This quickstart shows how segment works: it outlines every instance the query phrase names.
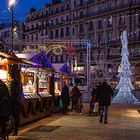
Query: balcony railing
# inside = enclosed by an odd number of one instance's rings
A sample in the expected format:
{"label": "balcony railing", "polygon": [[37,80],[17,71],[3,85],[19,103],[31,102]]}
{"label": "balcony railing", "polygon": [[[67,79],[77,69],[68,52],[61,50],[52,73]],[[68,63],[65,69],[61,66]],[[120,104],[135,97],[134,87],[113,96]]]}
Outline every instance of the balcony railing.
{"label": "balcony railing", "polygon": [[95,0],[88,0],[87,3],[88,4],[96,3],[95,2]]}

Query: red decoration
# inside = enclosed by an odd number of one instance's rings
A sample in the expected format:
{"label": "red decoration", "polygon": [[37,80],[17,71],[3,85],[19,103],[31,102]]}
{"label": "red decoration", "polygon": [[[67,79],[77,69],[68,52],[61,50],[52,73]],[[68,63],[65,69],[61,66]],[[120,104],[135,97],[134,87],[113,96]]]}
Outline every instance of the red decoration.
{"label": "red decoration", "polygon": [[75,46],[70,44],[67,48],[67,54],[70,55],[75,55],[76,53],[76,48],[74,47]]}

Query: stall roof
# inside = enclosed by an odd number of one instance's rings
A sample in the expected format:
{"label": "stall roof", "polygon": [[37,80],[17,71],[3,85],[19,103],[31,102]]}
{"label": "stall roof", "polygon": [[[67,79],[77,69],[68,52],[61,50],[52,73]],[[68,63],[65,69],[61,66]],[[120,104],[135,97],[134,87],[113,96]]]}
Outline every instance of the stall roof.
{"label": "stall roof", "polygon": [[38,66],[38,68],[45,68],[54,69],[54,68],[50,62],[49,61],[47,57],[45,52],[43,51],[39,52],[33,53],[17,54],[16,54],[18,57],[26,59],[31,61],[37,64]]}
{"label": "stall roof", "polygon": [[24,53],[22,54],[16,54],[17,57],[22,58],[28,60],[32,58],[34,56],[40,53]]}
{"label": "stall roof", "polygon": [[65,64],[58,70],[61,70],[59,71],[67,74],[72,75],[72,73],[70,67],[66,64]]}
{"label": "stall roof", "polygon": [[41,52],[37,54],[31,58],[29,60],[35,63],[39,64],[43,66],[43,68],[47,68],[54,69],[53,65],[50,63],[46,55],[45,51],[41,51]]}
{"label": "stall roof", "polygon": [[0,62],[3,63],[14,64],[21,63],[31,65],[36,65],[36,64],[30,61],[20,58],[19,58],[14,54],[9,54],[2,52],[0,52],[0,57],[4,59]]}

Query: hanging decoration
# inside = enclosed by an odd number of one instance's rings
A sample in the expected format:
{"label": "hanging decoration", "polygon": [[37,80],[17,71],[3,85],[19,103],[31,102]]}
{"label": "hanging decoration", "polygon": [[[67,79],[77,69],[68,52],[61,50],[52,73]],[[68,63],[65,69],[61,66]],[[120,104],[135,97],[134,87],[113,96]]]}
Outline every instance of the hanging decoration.
{"label": "hanging decoration", "polygon": [[130,63],[128,59],[129,54],[128,50],[128,46],[127,33],[126,31],[123,31],[121,38],[122,48],[121,54],[122,58],[120,66],[119,73],[118,77],[120,77],[120,80],[118,86],[115,88],[119,90],[116,96],[114,97],[113,102],[114,103],[131,104],[137,102],[138,102],[138,101],[131,92],[131,90],[134,90],[134,88],[131,82],[130,76],[132,75],[131,72],[130,67]]}
{"label": "hanging decoration", "polygon": [[67,48],[67,53],[68,55],[73,56],[76,54],[76,49],[73,44],[70,44]]}

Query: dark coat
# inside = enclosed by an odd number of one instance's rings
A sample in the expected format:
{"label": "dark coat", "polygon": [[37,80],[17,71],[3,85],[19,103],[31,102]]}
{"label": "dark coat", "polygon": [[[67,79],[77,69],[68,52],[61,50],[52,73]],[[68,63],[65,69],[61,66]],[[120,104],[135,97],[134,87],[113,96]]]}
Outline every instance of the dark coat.
{"label": "dark coat", "polygon": [[74,86],[71,92],[71,95],[72,101],[78,101],[78,100],[81,96],[81,94],[79,88],[76,86]]}
{"label": "dark coat", "polygon": [[104,81],[103,84],[98,87],[97,94],[97,101],[99,102],[99,106],[109,106],[111,102],[111,98],[113,95],[113,89],[112,91],[111,86],[107,85],[106,81],[105,83]]}
{"label": "dark coat", "polygon": [[63,104],[64,105],[69,105],[70,103],[69,89],[66,85],[65,85],[62,90],[61,97]]}
{"label": "dark coat", "polygon": [[10,97],[8,89],[6,85],[5,84],[5,83],[0,82],[0,117],[5,117],[9,115],[10,113],[10,108],[9,99]]}
{"label": "dark coat", "polygon": [[91,95],[92,97],[97,95],[97,88],[93,88]]}
{"label": "dark coat", "polygon": [[19,99],[20,89],[20,85],[18,81],[16,80],[18,79],[12,79],[8,85],[8,87],[10,95],[10,101],[12,105],[18,105],[19,103]]}

